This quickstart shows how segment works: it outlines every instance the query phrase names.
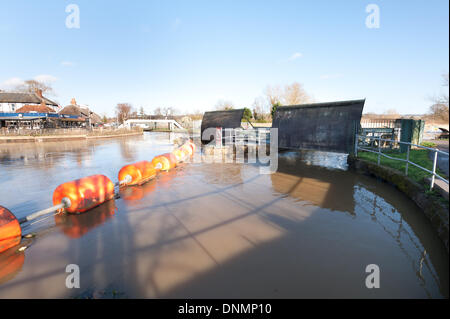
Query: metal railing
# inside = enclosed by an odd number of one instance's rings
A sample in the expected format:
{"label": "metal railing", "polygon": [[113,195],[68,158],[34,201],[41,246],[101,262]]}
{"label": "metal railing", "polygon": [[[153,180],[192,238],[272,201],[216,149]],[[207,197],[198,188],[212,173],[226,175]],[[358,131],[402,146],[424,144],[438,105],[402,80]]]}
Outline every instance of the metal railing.
{"label": "metal railing", "polygon": [[[362,136],[356,133],[355,144],[355,156],[359,155],[358,154],[358,150],[360,150],[378,154],[377,163],[380,166],[380,161],[382,156],[389,159],[406,163],[405,166],[405,174],[407,177],[408,173],[409,165],[412,165],[430,174],[431,174],[430,190],[432,190],[434,186],[436,178],[443,181],[447,184],[449,184],[449,180],[448,180],[436,173],[437,167],[438,154],[443,154],[441,155],[449,157],[449,154],[438,149],[428,147],[414,144],[413,143],[397,141],[388,139],[384,139],[379,136]],[[434,152],[433,159],[433,168],[434,169],[430,170],[415,163],[410,160],[410,153],[411,147],[419,148],[428,150]],[[406,155],[406,159],[399,158],[390,156],[386,154],[382,153],[382,148],[381,146],[382,142],[396,143],[400,144],[407,145]],[[377,150],[372,149],[360,146],[359,143],[360,139],[368,139],[377,142]]]}
{"label": "metal railing", "polygon": [[235,129],[233,139],[235,144],[255,145],[263,143],[264,144],[270,144],[270,128],[253,128],[251,129]]}
{"label": "metal railing", "polygon": [[360,123],[362,128],[400,128],[401,126],[400,122],[394,119],[361,119]]}

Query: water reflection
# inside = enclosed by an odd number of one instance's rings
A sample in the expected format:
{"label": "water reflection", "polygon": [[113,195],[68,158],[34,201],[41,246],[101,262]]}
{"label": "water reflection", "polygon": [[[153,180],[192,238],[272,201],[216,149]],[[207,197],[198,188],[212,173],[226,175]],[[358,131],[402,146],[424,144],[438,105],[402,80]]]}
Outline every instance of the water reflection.
{"label": "water reflection", "polygon": [[8,281],[14,278],[21,270],[23,266],[25,258],[24,252],[18,252],[16,247],[11,249],[10,249],[0,255],[0,284],[6,283]]}
{"label": "water reflection", "polygon": [[126,201],[136,201],[142,199],[147,194],[152,192],[156,189],[157,185],[155,180],[152,180],[142,185],[137,186],[125,187],[120,189],[120,198],[124,199]]}
{"label": "water reflection", "polygon": [[[375,190],[371,191],[366,188],[363,185],[359,184],[354,186],[355,211],[359,214],[365,214],[369,216],[372,222],[380,226],[386,235],[394,240],[401,252],[409,262],[421,285],[429,298],[434,297],[429,287],[436,285],[444,296],[449,296],[448,285],[448,268],[443,267],[434,257],[440,254],[440,243],[435,240],[429,240],[435,236],[423,232],[430,223],[422,218],[418,218],[412,214],[401,214],[394,205],[388,202],[389,198],[384,198],[376,194]],[[431,265],[436,265],[436,268]]]}
{"label": "water reflection", "polygon": [[[344,212],[354,215],[353,187],[356,181],[356,176],[345,171],[336,169],[329,169],[318,166],[311,166],[310,162],[315,158],[307,151],[307,161],[303,158],[301,153],[290,152],[279,157],[277,173],[270,175],[272,185],[275,191],[284,194],[288,194],[292,197],[302,201],[305,201],[323,208]],[[324,153],[316,158],[319,158],[319,163],[336,163],[335,158],[328,160],[324,160]],[[318,162],[311,162],[315,164]]]}
{"label": "water reflection", "polygon": [[52,168],[55,165],[66,160],[68,156],[72,157],[77,164],[81,166],[91,158],[95,147],[95,143],[90,143],[85,140],[77,140],[73,141],[48,142],[42,143],[18,143],[4,144],[0,145],[0,164],[5,166],[26,165],[24,166],[30,165],[44,169]]}
{"label": "water reflection", "polygon": [[[435,258],[443,253],[441,244],[431,228],[430,223],[410,200],[402,194],[390,191],[381,181],[377,187],[372,186],[373,180],[339,170],[331,170],[315,166],[309,166],[315,157],[307,153],[307,161],[299,154],[292,153],[288,156],[280,156],[278,172],[271,175],[272,185],[275,191],[296,199],[310,203],[319,207],[347,213],[356,218],[360,218],[365,215],[370,217],[371,222],[379,226],[387,237],[391,238],[408,261],[422,286],[428,297],[435,297],[429,287],[438,286],[443,296],[448,296],[448,269]],[[323,159],[324,154],[317,155],[321,164],[333,162]]]}
{"label": "water reflection", "polygon": [[101,205],[87,212],[80,214],[58,214],[54,216],[55,223],[60,230],[67,236],[71,238],[79,238],[84,235],[88,232],[97,227],[105,223],[110,219],[114,217],[116,208],[114,200],[109,200]]}

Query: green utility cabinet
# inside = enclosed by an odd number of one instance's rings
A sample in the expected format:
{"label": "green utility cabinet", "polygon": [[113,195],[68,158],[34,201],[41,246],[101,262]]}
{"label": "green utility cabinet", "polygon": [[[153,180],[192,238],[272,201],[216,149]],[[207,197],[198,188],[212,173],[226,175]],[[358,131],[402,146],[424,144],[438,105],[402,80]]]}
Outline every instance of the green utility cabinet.
{"label": "green utility cabinet", "polygon": [[[424,130],[425,122],[424,120],[402,119],[401,121],[401,125],[400,142],[408,142],[413,144],[420,145],[422,142]],[[405,144],[400,144],[400,152],[406,152],[409,146]]]}

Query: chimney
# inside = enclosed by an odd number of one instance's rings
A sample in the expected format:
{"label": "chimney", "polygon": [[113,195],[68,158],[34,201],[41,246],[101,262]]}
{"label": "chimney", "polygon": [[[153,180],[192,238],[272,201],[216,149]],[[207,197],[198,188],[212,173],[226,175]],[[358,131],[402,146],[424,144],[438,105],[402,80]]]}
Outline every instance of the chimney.
{"label": "chimney", "polygon": [[42,91],[41,89],[36,88],[35,91],[36,94],[41,98],[43,98]]}
{"label": "chimney", "polygon": [[71,100],[71,105],[77,105],[76,100],[77,99],[73,98]]}

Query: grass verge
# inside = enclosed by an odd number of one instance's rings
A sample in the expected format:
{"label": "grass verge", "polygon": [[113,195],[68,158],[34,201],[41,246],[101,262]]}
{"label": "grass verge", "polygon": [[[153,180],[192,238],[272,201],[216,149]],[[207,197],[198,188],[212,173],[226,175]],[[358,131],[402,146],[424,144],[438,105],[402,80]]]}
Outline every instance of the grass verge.
{"label": "grass verge", "polygon": [[[420,149],[422,150],[411,150],[409,159],[410,161],[427,169],[432,170],[433,168],[433,163],[428,156],[428,150]],[[431,177],[431,174],[416,167],[410,164],[408,168],[408,177],[421,184],[425,184],[424,178]],[[386,158],[381,155],[380,164],[400,171],[404,173],[406,167],[406,163]],[[358,157],[365,160],[377,163],[378,159],[378,155],[374,153],[360,151],[358,153]],[[406,153],[401,153],[398,151],[392,150],[394,151],[383,151],[383,154],[393,157],[406,160]],[[437,169],[437,173],[444,178],[445,174],[441,170]]]}

